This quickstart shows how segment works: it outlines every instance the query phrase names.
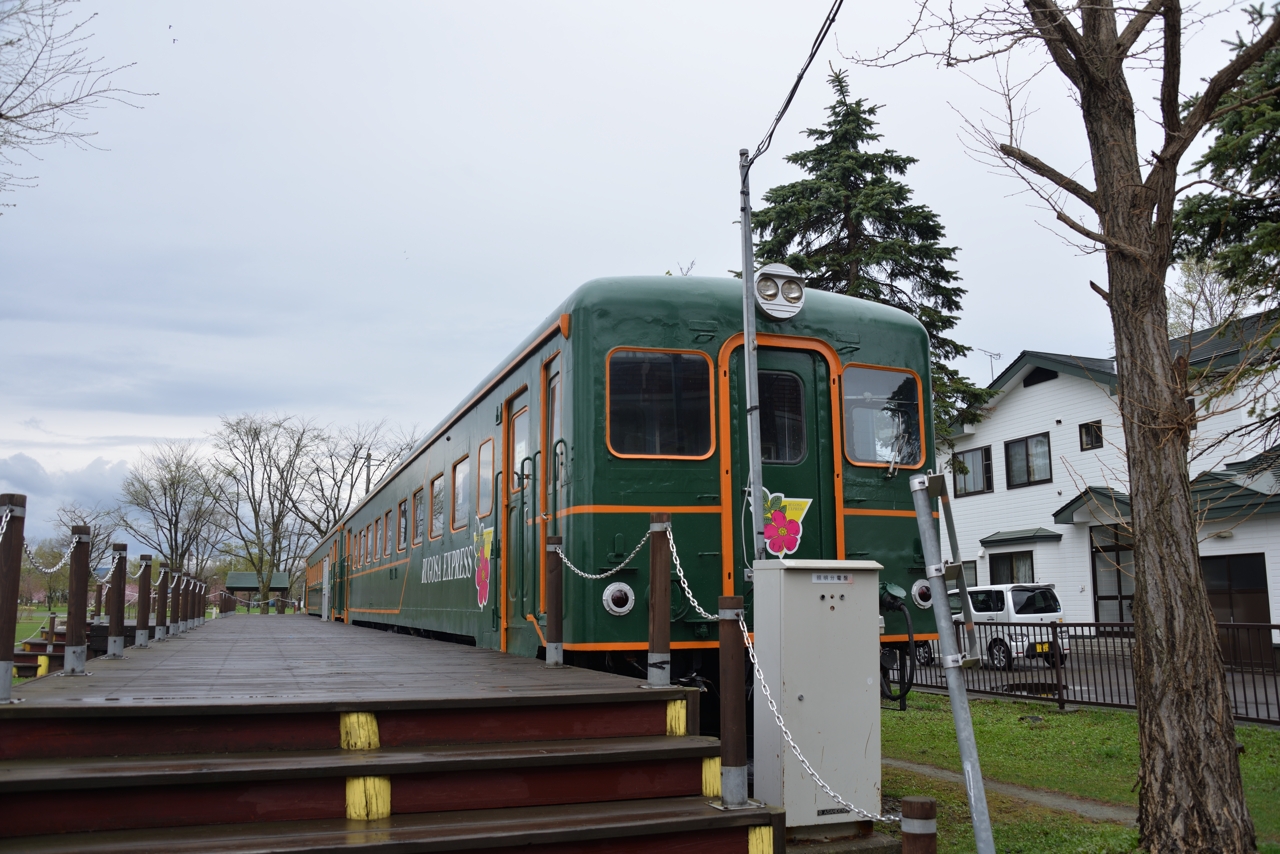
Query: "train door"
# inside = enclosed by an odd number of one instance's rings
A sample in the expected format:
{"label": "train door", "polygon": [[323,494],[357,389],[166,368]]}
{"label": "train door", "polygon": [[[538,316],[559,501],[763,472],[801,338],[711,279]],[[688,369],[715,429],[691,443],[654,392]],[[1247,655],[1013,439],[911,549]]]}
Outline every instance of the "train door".
{"label": "train door", "polygon": [[[532,629],[526,617],[536,614],[537,563],[537,466],[539,462],[538,433],[534,428],[530,404],[531,397],[526,390],[509,402],[504,445],[505,457],[504,470],[511,473],[503,487],[507,490],[503,548],[506,589],[508,647],[510,651],[527,650],[530,641],[524,636]],[[535,650],[536,632],[533,639]]]}
{"label": "train door", "polygon": [[[835,490],[833,479],[835,449],[832,444],[831,378],[827,363],[817,352],[761,347],[758,351],[765,548],[767,558],[812,559],[843,558],[837,554]],[[733,460],[735,496],[742,496],[750,468],[744,450],[746,442],[745,382],[740,349],[733,360],[733,371],[738,380],[734,388]],[[749,517],[738,502],[737,525],[746,517],[747,531],[738,528],[737,545],[747,561],[751,552]]]}
{"label": "train door", "polygon": [[323,620],[330,620],[330,602],[331,598],[330,589],[332,582],[331,560],[329,556],[325,556],[323,563],[320,612]]}

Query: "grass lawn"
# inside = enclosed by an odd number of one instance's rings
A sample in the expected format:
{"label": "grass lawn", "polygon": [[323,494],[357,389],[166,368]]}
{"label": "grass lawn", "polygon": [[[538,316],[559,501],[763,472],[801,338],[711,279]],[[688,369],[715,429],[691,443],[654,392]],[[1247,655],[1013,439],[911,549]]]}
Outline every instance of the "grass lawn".
{"label": "grass lawn", "polygon": [[[1059,712],[1055,707],[1036,703],[987,699],[971,701],[971,709],[984,777],[990,779],[1137,807],[1138,740],[1136,715],[1127,711],[1095,709]],[[912,692],[906,713],[887,709],[882,712],[882,749],[883,755],[959,771],[960,765],[948,697]],[[1247,800],[1255,825],[1261,852],[1280,854],[1280,731],[1240,723],[1236,738],[1247,748],[1241,764]],[[1018,720],[1031,714],[1045,719],[1037,723]],[[1057,850],[1096,850],[1066,847]]]}

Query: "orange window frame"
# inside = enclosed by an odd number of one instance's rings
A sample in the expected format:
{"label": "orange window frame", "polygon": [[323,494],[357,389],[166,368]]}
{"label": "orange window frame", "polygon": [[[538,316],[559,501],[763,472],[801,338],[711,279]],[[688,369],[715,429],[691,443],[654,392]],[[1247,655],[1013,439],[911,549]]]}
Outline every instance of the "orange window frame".
{"label": "orange window frame", "polygon": [[[480,444],[477,454],[477,487],[476,496],[477,518],[482,519],[487,518],[494,513],[496,501],[496,495],[490,494],[489,506],[488,510],[482,514],[478,512],[479,507],[480,487],[487,481],[492,491],[495,467],[495,444],[493,438],[488,438]],[[487,474],[484,470],[483,460],[484,456],[484,450],[487,445],[489,449],[489,469]]]}
{"label": "orange window frame", "polygon": [[373,522],[372,529],[372,542],[371,556],[373,560],[377,560],[381,556],[383,535],[381,522],[383,518],[379,517]]}
{"label": "orange window frame", "polygon": [[422,499],[424,489],[420,488],[414,492],[412,497],[410,527],[412,545],[419,545],[422,541],[422,537],[417,525],[418,514],[419,508],[423,508]]}
{"label": "orange window frame", "polygon": [[[409,499],[405,499],[397,504],[397,523],[396,548],[399,553],[407,549],[410,541],[410,531],[408,519],[409,511]],[[403,529],[405,536],[401,538],[400,533]]]}
{"label": "orange window frame", "polygon": [[443,535],[443,531],[435,532],[435,516],[434,512],[435,484],[443,479],[443,473],[440,473],[429,481],[427,491],[427,514],[426,518],[427,538],[430,541],[440,539]]}
{"label": "orange window frame", "polygon": [[892,464],[888,462],[877,462],[855,461],[850,455],[845,427],[844,408],[845,394],[844,381],[844,372],[849,368],[867,369],[909,374],[915,379],[917,390],[917,406],[920,429],[920,461],[913,465],[895,465],[894,468],[904,470],[919,470],[927,463],[926,433],[928,425],[925,423],[923,385],[919,374],[910,368],[850,362],[842,365],[840,371],[840,412],[842,454],[848,463],[856,467],[879,468],[889,468]]}
{"label": "orange window frame", "polygon": [[525,404],[510,417],[511,434],[510,438],[511,468],[516,477],[507,477],[511,493],[519,492],[521,488],[519,484],[523,477],[521,466],[522,461],[515,458],[516,454],[515,449],[516,445],[514,433],[516,420],[523,414],[529,414],[530,410],[529,405]]}
{"label": "orange window frame", "polygon": [[384,547],[383,552],[384,556],[390,556],[392,552],[391,525],[393,511],[389,510],[384,514],[383,525],[383,537]]}
{"label": "orange window frame", "polygon": [[[620,346],[612,349],[605,355],[605,436],[607,449],[613,456],[622,459],[667,459],[693,461],[709,459],[715,454],[717,445],[715,417],[716,402],[715,391],[716,370],[714,361],[708,353],[700,350],[665,348],[651,348],[628,346]],[[635,454],[626,454],[618,452],[611,446],[611,381],[610,362],[614,354],[620,351],[699,355],[706,361],[708,366],[708,410],[707,414],[710,439],[709,449],[701,455]]]}
{"label": "orange window frame", "polygon": [[454,526],[457,508],[457,490],[458,482],[457,467],[470,459],[469,453],[456,460],[451,467],[451,481],[452,479],[449,509],[449,526],[450,532],[455,533],[466,530],[469,525],[469,518],[465,520],[461,526]]}

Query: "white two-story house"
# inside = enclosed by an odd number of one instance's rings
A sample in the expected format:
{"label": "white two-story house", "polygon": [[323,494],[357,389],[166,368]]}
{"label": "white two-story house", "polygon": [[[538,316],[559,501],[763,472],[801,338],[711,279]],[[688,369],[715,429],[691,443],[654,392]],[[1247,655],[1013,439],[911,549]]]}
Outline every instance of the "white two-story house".
{"label": "white two-story house", "polygon": [[[948,466],[952,505],[968,583],[978,585],[1025,582],[1054,583],[1068,621],[1130,621],[1133,589],[1133,550],[1128,528],[1127,466],[1116,393],[1115,366],[1110,359],[1025,351],[990,385],[997,393],[984,420],[952,436],[961,466]],[[1201,525],[1201,568],[1219,622],[1272,622],[1280,619],[1280,451],[1259,451],[1257,437],[1232,437],[1232,431],[1254,418],[1242,397],[1210,401],[1200,398],[1189,464]],[[1188,353],[1192,370],[1223,371],[1247,356],[1260,325],[1255,315],[1223,333],[1211,329],[1170,343],[1176,355]],[[950,454],[940,447],[940,461]]]}

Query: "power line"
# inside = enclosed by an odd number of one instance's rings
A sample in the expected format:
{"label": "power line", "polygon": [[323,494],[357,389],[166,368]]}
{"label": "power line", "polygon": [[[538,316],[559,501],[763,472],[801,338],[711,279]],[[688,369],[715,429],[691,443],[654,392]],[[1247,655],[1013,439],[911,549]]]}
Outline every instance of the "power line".
{"label": "power line", "polygon": [[769,129],[754,153],[749,159],[742,173],[742,180],[745,185],[751,165],[770,147],[775,132],[790,106],[809,68],[816,57],[827,35],[834,25],[837,16],[844,0],[834,0],[833,5],[824,20],[814,40],[810,52]]}

